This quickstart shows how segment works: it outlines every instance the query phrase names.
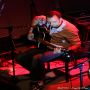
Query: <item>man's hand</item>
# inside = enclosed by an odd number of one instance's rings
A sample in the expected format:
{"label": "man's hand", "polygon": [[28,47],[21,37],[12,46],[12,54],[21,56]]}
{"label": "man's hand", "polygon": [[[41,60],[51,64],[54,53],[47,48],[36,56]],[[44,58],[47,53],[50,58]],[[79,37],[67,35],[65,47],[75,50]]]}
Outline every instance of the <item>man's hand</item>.
{"label": "man's hand", "polygon": [[62,48],[61,47],[58,47],[54,48],[54,53],[61,53]]}

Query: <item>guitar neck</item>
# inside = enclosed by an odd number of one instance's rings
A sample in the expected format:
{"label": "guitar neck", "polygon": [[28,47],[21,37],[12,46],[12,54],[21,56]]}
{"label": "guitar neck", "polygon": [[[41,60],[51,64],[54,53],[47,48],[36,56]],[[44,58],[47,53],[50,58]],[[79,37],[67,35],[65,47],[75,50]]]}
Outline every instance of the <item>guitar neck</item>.
{"label": "guitar neck", "polygon": [[49,46],[53,48],[59,47],[63,47],[58,45],[57,45],[44,40],[40,38],[38,38],[38,41],[43,44]]}

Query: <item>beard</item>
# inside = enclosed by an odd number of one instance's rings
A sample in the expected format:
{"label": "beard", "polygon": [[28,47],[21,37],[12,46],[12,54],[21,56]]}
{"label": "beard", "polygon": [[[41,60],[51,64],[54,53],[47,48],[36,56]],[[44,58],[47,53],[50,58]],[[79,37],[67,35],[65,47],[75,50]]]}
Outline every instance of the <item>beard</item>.
{"label": "beard", "polygon": [[62,25],[63,21],[61,21],[61,23],[57,25],[53,26],[50,27],[52,28],[56,28],[56,29],[60,27]]}
{"label": "beard", "polygon": [[51,26],[51,28],[56,28],[56,29],[60,27],[62,25],[60,24],[61,25]]}

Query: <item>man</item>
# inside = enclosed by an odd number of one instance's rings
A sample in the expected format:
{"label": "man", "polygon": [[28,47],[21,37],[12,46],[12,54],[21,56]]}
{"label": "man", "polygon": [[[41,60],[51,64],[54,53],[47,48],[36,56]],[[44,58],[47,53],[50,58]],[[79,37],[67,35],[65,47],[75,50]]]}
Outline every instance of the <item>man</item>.
{"label": "man", "polygon": [[[47,32],[49,32],[50,37],[51,35],[50,44],[55,46],[56,44],[56,46],[57,47],[53,48],[50,46],[48,46],[51,50],[46,51],[42,53],[35,54],[32,59],[32,64],[31,75],[32,81],[37,81],[35,82],[42,81],[44,79],[45,75],[45,71],[44,62],[52,61],[54,59],[63,55],[65,53],[62,50],[63,48],[74,51],[75,52],[77,51],[81,44],[81,42],[78,34],[78,30],[75,26],[75,25],[72,24],[66,20],[62,18],[61,13],[57,11],[51,11],[47,13],[45,18],[42,21],[44,20],[45,22],[41,24],[45,24],[45,25],[47,28]],[[42,25],[40,24],[39,24],[41,19],[37,20],[39,19],[35,19],[32,23],[33,23],[32,27],[28,35],[28,38],[29,40],[34,39],[34,36],[32,33],[34,29],[33,28],[33,27],[39,25],[37,24]],[[38,23],[35,22],[38,21]],[[33,37],[31,37],[32,35]]]}

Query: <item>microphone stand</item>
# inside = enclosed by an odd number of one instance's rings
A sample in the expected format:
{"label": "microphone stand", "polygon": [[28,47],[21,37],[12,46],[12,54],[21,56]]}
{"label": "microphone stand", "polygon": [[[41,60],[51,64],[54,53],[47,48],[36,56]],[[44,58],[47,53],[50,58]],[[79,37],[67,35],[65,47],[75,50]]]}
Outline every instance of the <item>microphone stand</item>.
{"label": "microphone stand", "polygon": [[[90,65],[90,59],[89,59],[85,61],[79,64],[78,64],[74,67],[69,70],[71,70],[75,68],[79,68],[80,70],[80,90],[82,90],[83,86],[83,80],[82,69],[84,62],[89,62]],[[90,66],[89,69],[90,71]]]}
{"label": "microphone stand", "polygon": [[29,0],[29,2],[30,14],[31,18],[30,16],[30,20],[32,20],[33,16],[38,15],[38,13],[34,0]]}
{"label": "microphone stand", "polygon": [[11,26],[7,27],[9,33],[10,43],[11,47],[10,45],[11,49],[10,47],[11,51],[11,56],[12,62],[13,74],[13,78],[11,78],[15,81],[16,80],[15,73],[15,66],[14,62],[15,58],[15,54],[14,49],[15,51],[15,46],[13,41],[11,32],[13,31],[13,27],[10,25]]}

